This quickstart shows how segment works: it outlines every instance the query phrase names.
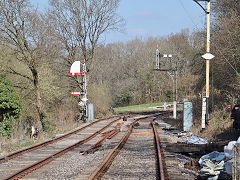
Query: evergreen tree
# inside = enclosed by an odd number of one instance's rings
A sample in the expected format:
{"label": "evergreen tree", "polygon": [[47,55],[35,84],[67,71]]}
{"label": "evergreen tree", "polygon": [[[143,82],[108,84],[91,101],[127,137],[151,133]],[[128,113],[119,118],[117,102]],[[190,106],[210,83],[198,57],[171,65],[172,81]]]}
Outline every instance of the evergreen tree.
{"label": "evergreen tree", "polygon": [[0,75],[0,135],[8,137],[10,137],[11,134],[13,130],[13,124],[16,119],[20,116],[22,107],[20,98],[16,92],[10,81],[7,80],[4,76]]}

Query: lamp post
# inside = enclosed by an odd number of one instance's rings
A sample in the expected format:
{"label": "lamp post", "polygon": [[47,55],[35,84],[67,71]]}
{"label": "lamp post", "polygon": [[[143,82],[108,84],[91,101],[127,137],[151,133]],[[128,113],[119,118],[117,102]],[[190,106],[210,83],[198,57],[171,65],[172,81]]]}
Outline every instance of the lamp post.
{"label": "lamp post", "polygon": [[[202,108],[202,129],[206,128],[205,127],[205,123],[208,119],[208,110],[209,92],[209,79],[210,61],[211,59],[215,57],[211,54],[210,53],[210,0],[194,0],[204,11],[207,15],[207,36],[206,49],[206,53],[202,56],[205,60],[206,58],[206,94],[204,98],[203,96],[203,103],[204,101]],[[199,1],[203,1],[207,2],[207,11],[199,2]]]}

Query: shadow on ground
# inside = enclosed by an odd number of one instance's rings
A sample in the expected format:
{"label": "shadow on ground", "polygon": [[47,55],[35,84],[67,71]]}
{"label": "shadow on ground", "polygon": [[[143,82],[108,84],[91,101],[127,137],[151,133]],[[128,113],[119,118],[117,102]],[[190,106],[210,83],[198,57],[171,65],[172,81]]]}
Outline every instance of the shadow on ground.
{"label": "shadow on ground", "polygon": [[233,141],[238,139],[240,135],[240,129],[235,129],[231,127],[231,128],[226,129],[226,130],[219,134],[214,137],[214,139],[216,139],[222,141]]}

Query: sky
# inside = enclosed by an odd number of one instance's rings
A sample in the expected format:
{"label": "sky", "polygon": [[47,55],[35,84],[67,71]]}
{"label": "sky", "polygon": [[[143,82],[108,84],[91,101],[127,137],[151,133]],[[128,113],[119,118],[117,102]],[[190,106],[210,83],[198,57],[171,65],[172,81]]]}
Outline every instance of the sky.
{"label": "sky", "polygon": [[[191,32],[202,29],[204,26],[206,17],[204,11],[192,0],[128,0],[121,0],[120,5],[118,9],[118,14],[124,18],[126,22],[126,24],[124,32],[110,32],[106,33],[102,39],[103,43],[125,42],[137,38],[146,39],[149,37],[159,37],[166,36],[172,33],[177,33],[184,29],[188,28]],[[38,5],[39,9],[43,10],[48,7],[48,0],[30,0],[34,5]]]}

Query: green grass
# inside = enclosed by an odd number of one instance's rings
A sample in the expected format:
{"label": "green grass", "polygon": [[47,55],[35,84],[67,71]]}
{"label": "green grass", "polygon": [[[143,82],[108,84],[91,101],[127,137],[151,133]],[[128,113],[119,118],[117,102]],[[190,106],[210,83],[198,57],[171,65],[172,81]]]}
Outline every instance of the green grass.
{"label": "green grass", "polygon": [[66,129],[63,131],[63,135],[64,134],[70,131],[70,129]]}
{"label": "green grass", "polygon": [[165,103],[153,103],[149,104],[145,104],[137,105],[122,107],[114,108],[114,111],[117,113],[131,113],[146,112],[156,111],[158,109],[148,108],[151,107],[160,106],[164,104]]}
{"label": "green grass", "polygon": [[28,141],[23,143],[18,146],[21,148],[22,148],[33,145],[37,144],[39,141],[37,140],[30,140],[32,141]]}

